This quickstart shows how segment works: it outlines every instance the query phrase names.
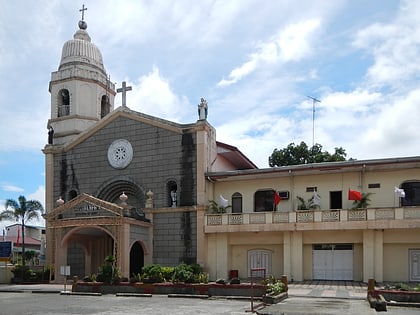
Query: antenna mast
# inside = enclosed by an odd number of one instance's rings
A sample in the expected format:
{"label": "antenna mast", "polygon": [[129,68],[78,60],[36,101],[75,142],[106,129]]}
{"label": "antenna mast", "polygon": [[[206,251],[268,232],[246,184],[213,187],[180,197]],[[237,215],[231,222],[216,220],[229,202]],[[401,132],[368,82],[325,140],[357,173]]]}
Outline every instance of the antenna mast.
{"label": "antenna mast", "polygon": [[314,131],[315,115],[315,103],[319,102],[320,103],[321,101],[313,97],[309,96],[306,96],[311,99],[312,99],[313,107],[313,113],[312,117],[313,123],[312,142],[312,149],[314,146]]}

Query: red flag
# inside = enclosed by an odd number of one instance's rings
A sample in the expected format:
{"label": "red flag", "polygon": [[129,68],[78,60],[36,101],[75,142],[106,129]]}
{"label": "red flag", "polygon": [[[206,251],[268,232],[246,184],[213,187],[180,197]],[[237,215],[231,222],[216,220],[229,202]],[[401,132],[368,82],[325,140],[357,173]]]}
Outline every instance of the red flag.
{"label": "red flag", "polygon": [[361,192],[353,190],[350,190],[349,188],[348,195],[348,200],[352,200],[359,201],[362,199]]}
{"label": "red flag", "polygon": [[20,227],[18,227],[18,232],[16,246],[19,246],[20,238]]}
{"label": "red flag", "polygon": [[278,192],[276,190],[274,193],[274,203],[276,206],[280,203],[281,199],[281,198]]}

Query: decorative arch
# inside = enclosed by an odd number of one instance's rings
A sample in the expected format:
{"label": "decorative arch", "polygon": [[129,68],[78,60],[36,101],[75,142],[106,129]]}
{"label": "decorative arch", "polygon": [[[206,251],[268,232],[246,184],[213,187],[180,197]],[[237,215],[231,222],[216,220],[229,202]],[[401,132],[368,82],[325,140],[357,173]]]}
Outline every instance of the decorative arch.
{"label": "decorative arch", "polygon": [[144,245],[143,242],[139,241],[135,241],[130,247],[130,267],[129,272],[130,276],[136,275],[140,273],[141,273],[142,269],[144,265],[144,257],[147,253]]}
{"label": "decorative arch", "polygon": [[77,276],[82,277],[95,273],[102,264],[105,258],[110,255],[115,255],[115,248],[116,236],[108,229],[98,225],[93,226],[80,226],[72,228],[64,235],[60,242],[60,255],[62,257],[57,260],[71,267],[71,276]]}
{"label": "decorative arch", "polygon": [[69,238],[73,236],[76,232],[80,230],[93,229],[99,230],[106,233],[107,234],[115,241],[115,237],[109,230],[104,227],[100,226],[88,226],[90,227],[82,226],[77,226],[79,227],[75,227],[66,232],[64,236],[61,240],[60,245],[61,247],[65,245],[68,242]]}
{"label": "decorative arch", "polygon": [[97,198],[117,204],[120,204],[121,202],[119,198],[122,193],[124,193],[127,195],[128,199],[127,203],[134,208],[141,209],[145,207],[146,196],[144,191],[134,180],[125,177],[121,178],[113,179],[102,184],[100,188],[98,189]]}
{"label": "decorative arch", "polygon": [[58,96],[57,101],[58,99],[57,106],[57,117],[67,116],[70,115],[70,94],[68,90],[66,89],[62,89],[58,92]]}

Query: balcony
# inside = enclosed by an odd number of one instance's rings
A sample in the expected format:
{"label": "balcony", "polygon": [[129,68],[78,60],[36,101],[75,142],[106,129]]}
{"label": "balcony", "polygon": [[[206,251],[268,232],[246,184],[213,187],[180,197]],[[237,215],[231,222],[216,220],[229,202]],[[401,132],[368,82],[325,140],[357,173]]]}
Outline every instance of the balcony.
{"label": "balcony", "polygon": [[208,214],[205,217],[205,233],[222,232],[259,231],[263,230],[267,231],[290,230],[288,231],[299,230],[326,229],[330,230],[343,229],[381,229],[404,228],[408,227],[413,228],[420,228],[420,207],[411,207],[409,208],[379,208],[339,210],[296,211],[292,212],[267,212]]}

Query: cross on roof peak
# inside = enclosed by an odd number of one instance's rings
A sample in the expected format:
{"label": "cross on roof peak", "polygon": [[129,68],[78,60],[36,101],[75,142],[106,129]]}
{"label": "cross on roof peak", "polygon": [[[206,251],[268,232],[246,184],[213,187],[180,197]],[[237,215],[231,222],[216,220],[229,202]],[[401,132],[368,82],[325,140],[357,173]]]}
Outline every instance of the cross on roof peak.
{"label": "cross on roof peak", "polygon": [[122,87],[117,89],[117,93],[122,93],[122,106],[125,107],[126,107],[126,92],[132,90],[132,87],[130,86],[126,86],[126,81],[123,81],[122,83]]}

